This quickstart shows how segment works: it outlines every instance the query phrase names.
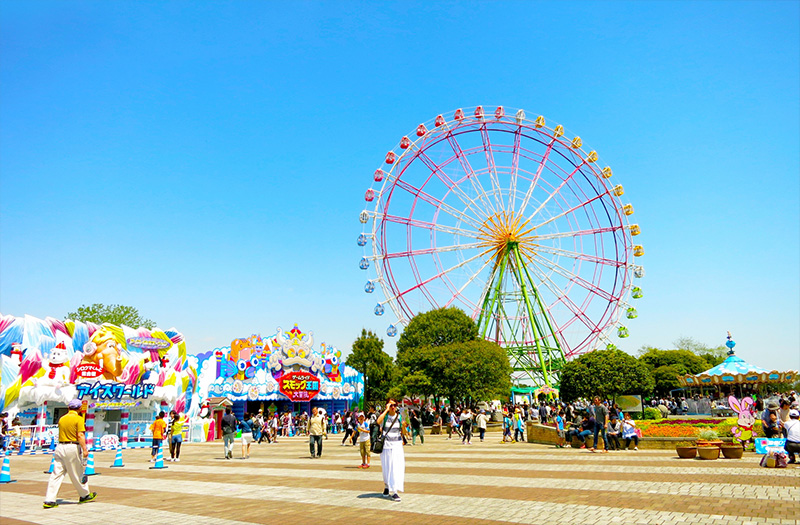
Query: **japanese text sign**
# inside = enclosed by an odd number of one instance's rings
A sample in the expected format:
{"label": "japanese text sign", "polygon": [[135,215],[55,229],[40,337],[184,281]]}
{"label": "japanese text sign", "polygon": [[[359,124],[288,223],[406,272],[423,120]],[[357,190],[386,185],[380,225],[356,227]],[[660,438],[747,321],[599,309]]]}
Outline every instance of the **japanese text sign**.
{"label": "japanese text sign", "polygon": [[300,371],[292,371],[281,376],[278,382],[280,392],[294,402],[309,401],[315,397],[320,391],[319,379],[311,373]]}

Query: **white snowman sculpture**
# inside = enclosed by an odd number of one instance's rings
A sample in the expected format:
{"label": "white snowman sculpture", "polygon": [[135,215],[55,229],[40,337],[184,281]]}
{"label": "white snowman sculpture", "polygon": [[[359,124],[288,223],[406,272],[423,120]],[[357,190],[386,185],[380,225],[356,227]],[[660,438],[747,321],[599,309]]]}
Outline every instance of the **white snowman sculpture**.
{"label": "white snowman sculpture", "polygon": [[70,375],[68,351],[64,343],[60,341],[51,351],[48,358],[48,362],[45,364],[46,374],[36,381],[36,386],[47,386],[60,387],[69,384]]}

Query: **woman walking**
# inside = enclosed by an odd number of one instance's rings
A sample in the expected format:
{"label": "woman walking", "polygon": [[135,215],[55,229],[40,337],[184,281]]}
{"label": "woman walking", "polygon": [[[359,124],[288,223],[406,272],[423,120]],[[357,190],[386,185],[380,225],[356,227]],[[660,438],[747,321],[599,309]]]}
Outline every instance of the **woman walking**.
{"label": "woman walking", "polygon": [[239,428],[241,431],[242,455],[241,459],[249,459],[249,455],[251,443],[254,441],[253,434],[253,421],[249,413],[245,413],[243,419],[240,423]]}
{"label": "woman walking", "polygon": [[170,461],[175,462],[180,462],[180,452],[182,443],[183,433],[184,419],[182,414],[173,411],[174,415],[171,421],[170,428],[170,452],[171,456]]}
{"label": "woman walking", "polygon": [[387,402],[387,406],[376,421],[385,436],[383,449],[381,453],[381,467],[385,487],[383,492],[383,496],[390,496],[393,501],[397,502],[402,501],[396,492],[404,492],[404,485],[405,463],[403,445],[403,433],[402,418],[397,409],[397,402],[390,398]]}

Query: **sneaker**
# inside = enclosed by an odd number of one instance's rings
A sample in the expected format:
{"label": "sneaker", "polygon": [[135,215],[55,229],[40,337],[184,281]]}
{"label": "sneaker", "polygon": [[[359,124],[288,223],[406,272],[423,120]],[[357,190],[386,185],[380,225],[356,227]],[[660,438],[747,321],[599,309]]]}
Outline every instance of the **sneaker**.
{"label": "sneaker", "polygon": [[84,503],[92,501],[97,498],[97,493],[95,492],[91,492],[91,493],[85,496],[80,498],[78,503]]}
{"label": "sneaker", "polygon": [[151,463],[155,462],[155,459],[152,458],[148,461]]}
{"label": "sneaker", "polygon": [[635,446],[634,449],[636,451],[638,451],[638,446]]}
{"label": "sneaker", "polygon": [[396,493],[391,496],[392,501],[396,502],[400,502],[401,500],[401,499],[397,493]]}
{"label": "sneaker", "polygon": [[389,489],[387,488],[385,488],[383,492],[384,497],[385,496],[389,496]]}
{"label": "sneaker", "polygon": [[584,444],[585,445],[581,445],[580,449],[586,449],[586,445]]}
{"label": "sneaker", "polygon": [[176,462],[180,462],[180,459],[179,458],[175,458],[174,462],[175,461]]}
{"label": "sneaker", "polygon": [[367,469],[371,467],[370,466],[369,464],[365,464],[364,467],[365,468]]}
{"label": "sneaker", "polygon": [[44,502],[43,504],[43,508],[46,509],[58,507],[58,503],[56,502]]}

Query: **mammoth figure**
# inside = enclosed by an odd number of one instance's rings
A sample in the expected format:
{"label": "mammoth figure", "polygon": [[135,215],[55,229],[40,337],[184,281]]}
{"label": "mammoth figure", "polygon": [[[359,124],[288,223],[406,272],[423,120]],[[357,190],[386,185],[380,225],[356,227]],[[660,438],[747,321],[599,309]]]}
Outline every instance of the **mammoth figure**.
{"label": "mammoth figure", "polygon": [[120,351],[120,347],[111,332],[106,330],[101,329],[94,334],[90,342],[85,345],[83,349],[84,354],[81,363],[89,363],[99,366],[102,370],[102,378],[108,380],[117,381],[123,370],[123,363]]}

